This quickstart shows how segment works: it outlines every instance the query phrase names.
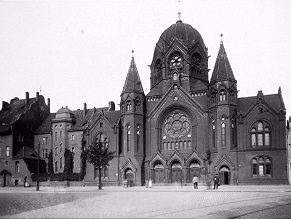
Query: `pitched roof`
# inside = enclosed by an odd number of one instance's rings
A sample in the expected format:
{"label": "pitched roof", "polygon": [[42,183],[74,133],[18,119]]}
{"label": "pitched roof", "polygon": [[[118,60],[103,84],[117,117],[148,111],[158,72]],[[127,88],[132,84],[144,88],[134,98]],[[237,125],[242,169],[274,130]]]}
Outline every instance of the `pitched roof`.
{"label": "pitched roof", "polygon": [[10,104],[7,104],[0,112],[0,132],[4,132],[8,131],[13,124],[15,122],[19,119],[21,115],[25,114],[27,110],[29,110],[32,104],[35,103],[36,99],[37,98],[30,98],[27,104],[25,103],[25,99],[24,99],[15,98],[10,101]]}
{"label": "pitched roof", "polygon": [[[284,107],[284,103],[282,103],[281,99],[279,94],[272,94],[270,95],[263,95],[263,98],[264,102],[265,102],[275,110],[278,112],[279,112],[282,107],[283,105]],[[258,98],[257,96],[251,96],[249,97],[244,97],[238,98],[238,108],[242,113],[246,113],[250,108],[251,106],[257,102]]]}
{"label": "pitched roof", "polygon": [[221,42],[220,47],[216,61],[212,75],[211,80],[211,82],[214,82],[228,80],[235,80],[235,78],[231,67],[222,41]]}
{"label": "pitched roof", "polygon": [[55,118],[56,113],[50,113],[48,117],[46,119],[35,132],[35,134],[47,134],[51,133],[52,129],[51,123],[53,118]]}
{"label": "pitched roof", "polygon": [[112,125],[115,123],[117,123],[122,114],[121,111],[106,111],[108,112],[104,112],[104,115]]}
{"label": "pitched roof", "polygon": [[[101,112],[102,110],[107,111],[108,109],[108,107],[102,107],[104,108],[87,109],[85,116],[83,110],[79,110],[69,111],[74,115],[75,119],[75,122],[72,127],[67,131],[78,131],[85,130],[86,126],[86,125],[88,121],[94,113],[94,112],[97,113]],[[35,134],[46,134],[51,133],[52,129],[52,124],[51,126],[52,120],[56,117],[56,113],[51,113],[47,118],[36,131]]]}
{"label": "pitched roof", "polygon": [[134,59],[134,57],[132,57],[131,63],[128,71],[125,83],[123,89],[122,94],[125,93],[133,93],[131,92],[138,93],[144,93],[140,78],[138,72]]}

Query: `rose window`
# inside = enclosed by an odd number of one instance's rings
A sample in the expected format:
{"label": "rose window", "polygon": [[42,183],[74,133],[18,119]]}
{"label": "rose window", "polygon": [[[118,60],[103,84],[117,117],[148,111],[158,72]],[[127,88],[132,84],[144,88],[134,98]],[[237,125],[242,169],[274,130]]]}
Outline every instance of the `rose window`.
{"label": "rose window", "polygon": [[189,131],[190,129],[190,123],[189,119],[185,114],[181,113],[174,113],[170,115],[169,115],[165,121],[164,126],[165,132],[169,137],[173,138],[177,138],[185,136]]}

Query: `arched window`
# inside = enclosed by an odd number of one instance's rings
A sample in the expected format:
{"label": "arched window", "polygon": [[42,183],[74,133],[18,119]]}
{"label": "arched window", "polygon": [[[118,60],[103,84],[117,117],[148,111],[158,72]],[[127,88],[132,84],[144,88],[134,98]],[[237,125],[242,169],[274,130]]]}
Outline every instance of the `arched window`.
{"label": "arched window", "polygon": [[130,131],[131,127],[130,125],[127,125],[127,140],[126,138],[127,144],[126,143],[127,147],[127,151],[128,153],[131,149],[131,129]]}
{"label": "arched window", "polygon": [[192,71],[194,75],[201,75],[199,74],[203,73],[204,68],[204,64],[201,56],[197,53],[195,53],[192,57],[191,61],[191,65]]}
{"label": "arched window", "polygon": [[126,103],[126,111],[130,111],[132,109],[132,105],[130,100],[127,100]]}
{"label": "arched window", "polygon": [[211,104],[215,104],[216,102],[216,93],[213,91],[211,94],[211,99],[210,102],[211,100]]}
{"label": "arched window", "polygon": [[221,126],[221,141],[222,147],[225,147],[226,145],[226,128],[225,119],[223,116]]}
{"label": "arched window", "polygon": [[271,131],[269,127],[269,124],[263,121],[259,121],[255,123],[254,124],[251,129],[251,147],[253,147],[253,148],[257,146],[259,147],[266,146],[270,146],[271,144]]}
{"label": "arched window", "polygon": [[219,101],[226,101],[226,91],[225,90],[221,90],[219,93]]}
{"label": "arched window", "polygon": [[141,129],[139,123],[137,126],[136,139],[137,137],[137,152],[139,152],[140,148],[141,134]]}
{"label": "arched window", "polygon": [[271,158],[266,156],[257,156],[252,159],[252,176],[258,177],[257,176],[261,177],[270,176],[271,176],[271,166],[272,168],[271,162]]}
{"label": "arched window", "polygon": [[181,71],[183,68],[183,60],[180,54],[177,53],[173,54],[170,58],[169,63],[170,71],[169,73],[171,74],[175,72],[181,72]]}
{"label": "arched window", "polygon": [[141,111],[141,105],[140,100],[136,100],[135,103],[135,110],[137,111]]}
{"label": "arched window", "polygon": [[121,112],[124,112],[124,102],[122,100],[120,104],[121,110]]}
{"label": "arched window", "polygon": [[9,146],[6,146],[6,156],[9,157]]}
{"label": "arched window", "polygon": [[234,90],[231,90],[230,93],[230,101],[235,102],[235,94]]}
{"label": "arched window", "polygon": [[156,62],[154,72],[154,77],[153,75],[154,81],[154,83],[158,83],[162,78],[162,63],[160,59],[159,58]]}
{"label": "arched window", "polygon": [[109,143],[108,139],[104,133],[99,133],[96,137],[95,139],[96,143],[101,143],[104,147],[108,148],[109,144]]}
{"label": "arched window", "polygon": [[216,120],[212,119],[212,147],[215,148],[215,121]]}

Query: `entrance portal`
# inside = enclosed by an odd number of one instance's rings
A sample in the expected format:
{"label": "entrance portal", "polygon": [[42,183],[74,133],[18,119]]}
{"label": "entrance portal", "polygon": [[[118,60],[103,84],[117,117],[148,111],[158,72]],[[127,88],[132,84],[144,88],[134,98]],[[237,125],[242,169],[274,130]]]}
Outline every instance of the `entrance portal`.
{"label": "entrance portal", "polygon": [[231,174],[231,173],[228,167],[226,166],[222,166],[219,171],[220,183],[223,184],[228,185],[230,184]]}
{"label": "entrance portal", "polygon": [[164,183],[165,178],[164,167],[161,162],[158,161],[154,166],[154,183]]}
{"label": "entrance portal", "polygon": [[175,161],[172,163],[171,170],[171,183],[181,183],[182,179],[182,168],[181,164],[177,161]]}

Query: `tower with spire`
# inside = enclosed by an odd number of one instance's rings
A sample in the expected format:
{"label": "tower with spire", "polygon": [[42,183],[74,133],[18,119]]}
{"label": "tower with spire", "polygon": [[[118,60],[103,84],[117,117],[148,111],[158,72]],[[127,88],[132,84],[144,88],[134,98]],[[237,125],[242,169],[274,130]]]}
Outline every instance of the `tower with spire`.
{"label": "tower with spire", "polygon": [[[209,87],[208,106],[209,104],[209,116],[211,123],[211,136],[210,148],[215,152],[227,153],[235,146],[236,138],[236,123],[237,101],[237,82],[235,78],[228,58],[224,46],[222,38],[220,44],[220,45],[210,82]],[[221,37],[223,36],[221,33]]]}
{"label": "tower with spire", "polygon": [[133,55],[134,51],[132,49],[132,57],[130,65],[123,88],[121,95],[120,94],[121,100],[120,104],[121,114],[121,125],[122,127],[120,152],[123,157],[124,161],[130,162],[134,166],[133,170],[139,170],[134,174],[135,180],[138,185],[141,181],[143,171],[141,171],[140,167],[142,164],[144,156],[144,130],[145,126],[144,123],[145,101],[145,96],[144,92]]}

